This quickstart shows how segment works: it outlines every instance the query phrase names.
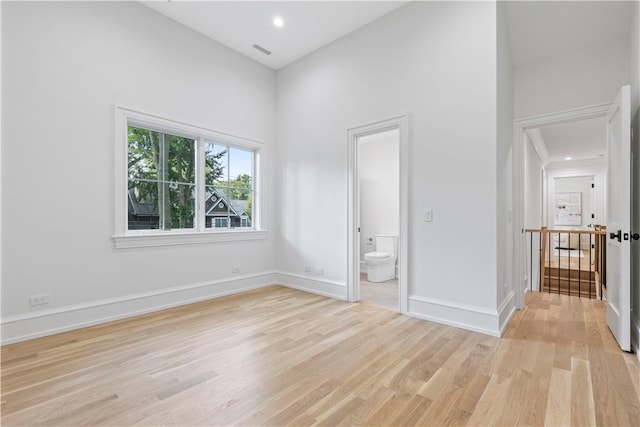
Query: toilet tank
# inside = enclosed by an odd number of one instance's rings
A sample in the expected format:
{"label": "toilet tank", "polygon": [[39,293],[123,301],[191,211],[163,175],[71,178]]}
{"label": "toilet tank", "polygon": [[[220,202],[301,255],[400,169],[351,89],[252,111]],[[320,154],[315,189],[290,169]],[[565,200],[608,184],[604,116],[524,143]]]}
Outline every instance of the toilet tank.
{"label": "toilet tank", "polygon": [[381,234],[376,236],[376,252],[383,252],[390,253],[394,256],[397,256],[397,246],[398,236],[394,235],[385,235]]}

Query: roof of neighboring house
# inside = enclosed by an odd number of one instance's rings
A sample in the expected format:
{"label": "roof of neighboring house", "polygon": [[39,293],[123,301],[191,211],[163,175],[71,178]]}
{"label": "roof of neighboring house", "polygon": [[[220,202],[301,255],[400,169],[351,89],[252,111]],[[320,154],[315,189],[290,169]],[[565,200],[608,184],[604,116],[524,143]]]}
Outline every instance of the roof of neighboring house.
{"label": "roof of neighboring house", "polygon": [[248,201],[249,200],[240,200],[232,199],[231,202],[231,206],[236,213],[240,216],[249,216],[249,213],[247,213]]}
{"label": "roof of neighboring house", "polygon": [[[222,189],[214,187],[212,191],[208,190],[209,194],[206,196],[205,211],[207,216],[222,215],[227,215],[228,213],[227,206],[234,216],[238,215],[234,207],[234,203],[227,198],[224,193]],[[223,206],[219,206],[222,202]]]}
{"label": "roof of neighboring house", "polygon": [[[217,187],[213,187],[211,194],[207,195],[205,208],[206,216],[227,216],[228,214],[226,207],[228,207],[233,216],[249,216],[246,212],[248,204],[248,200],[229,199],[225,194],[222,188]],[[217,209],[221,201],[225,205],[223,208]]]}
{"label": "roof of neighboring house", "polygon": [[130,211],[132,211],[134,215],[139,216],[159,216],[157,203],[150,198],[146,200],[142,201],[138,200],[135,193],[135,189],[132,188],[128,190],[128,200]]}

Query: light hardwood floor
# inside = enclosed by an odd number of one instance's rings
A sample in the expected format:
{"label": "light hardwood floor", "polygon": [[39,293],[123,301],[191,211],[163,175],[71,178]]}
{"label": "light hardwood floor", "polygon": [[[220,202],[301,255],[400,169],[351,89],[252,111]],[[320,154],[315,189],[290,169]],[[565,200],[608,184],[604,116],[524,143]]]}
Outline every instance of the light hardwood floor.
{"label": "light hardwood floor", "polygon": [[620,352],[605,325],[602,301],[529,292],[527,309],[516,313],[502,340],[405,316],[367,304],[351,304],[277,286],[267,288],[58,335],[2,347],[1,376],[2,425],[352,425],[640,425],[640,365],[634,355]]}
{"label": "light hardwood floor", "polygon": [[393,310],[398,311],[398,282],[396,279],[378,283],[368,282],[366,273],[361,273],[360,280],[360,299],[362,302],[388,308]]}

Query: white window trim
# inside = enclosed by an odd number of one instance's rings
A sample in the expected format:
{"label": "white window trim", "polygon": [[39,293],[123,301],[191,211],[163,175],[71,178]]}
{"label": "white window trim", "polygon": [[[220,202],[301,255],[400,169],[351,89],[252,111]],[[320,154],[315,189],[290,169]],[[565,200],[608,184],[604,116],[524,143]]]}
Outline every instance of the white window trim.
{"label": "white window trim", "polygon": [[[262,226],[265,222],[262,201],[264,153],[264,143],[247,139],[176,121],[122,107],[116,106],[115,111],[114,157],[115,187],[114,211],[115,215],[115,232],[113,239],[117,248],[153,247],[158,246],[257,240],[267,239],[267,231]],[[158,130],[196,139],[202,143],[202,139],[215,141],[227,145],[251,150],[255,153],[253,169],[254,184],[253,189],[253,209],[252,228],[239,230],[229,228],[225,229],[208,228],[204,227],[204,218],[198,218],[197,230],[127,230],[127,199],[128,189],[127,170],[128,152],[127,137],[129,124]],[[204,185],[200,185],[198,190],[197,204],[204,203]],[[203,159],[203,153],[198,150],[197,159]],[[203,144],[199,143],[198,148],[204,150]],[[200,206],[196,207],[200,212]]]}

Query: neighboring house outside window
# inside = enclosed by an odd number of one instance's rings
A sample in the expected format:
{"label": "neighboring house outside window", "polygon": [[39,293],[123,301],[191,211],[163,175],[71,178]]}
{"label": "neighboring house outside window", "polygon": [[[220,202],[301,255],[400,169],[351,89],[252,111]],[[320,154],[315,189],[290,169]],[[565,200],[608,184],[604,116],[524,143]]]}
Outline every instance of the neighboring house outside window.
{"label": "neighboring house outside window", "polygon": [[[261,144],[251,141],[118,108],[116,116],[120,121],[116,134],[124,140],[116,143],[124,145],[116,150],[116,171],[126,168],[121,175],[116,177],[116,196],[118,201],[125,199],[126,203],[116,203],[116,234],[114,238],[118,247],[129,247],[128,243],[119,246],[120,242],[141,242],[144,236],[156,236],[154,243],[163,244],[157,237],[180,233],[191,236],[195,234],[208,234],[207,239],[195,238],[199,241],[215,241],[221,239],[212,237],[210,233],[239,231],[260,232],[256,218],[260,210],[257,201],[259,181],[256,173],[260,157]],[[265,233],[251,234],[236,235],[238,240],[265,238]],[[236,238],[224,237],[225,242]]]}

